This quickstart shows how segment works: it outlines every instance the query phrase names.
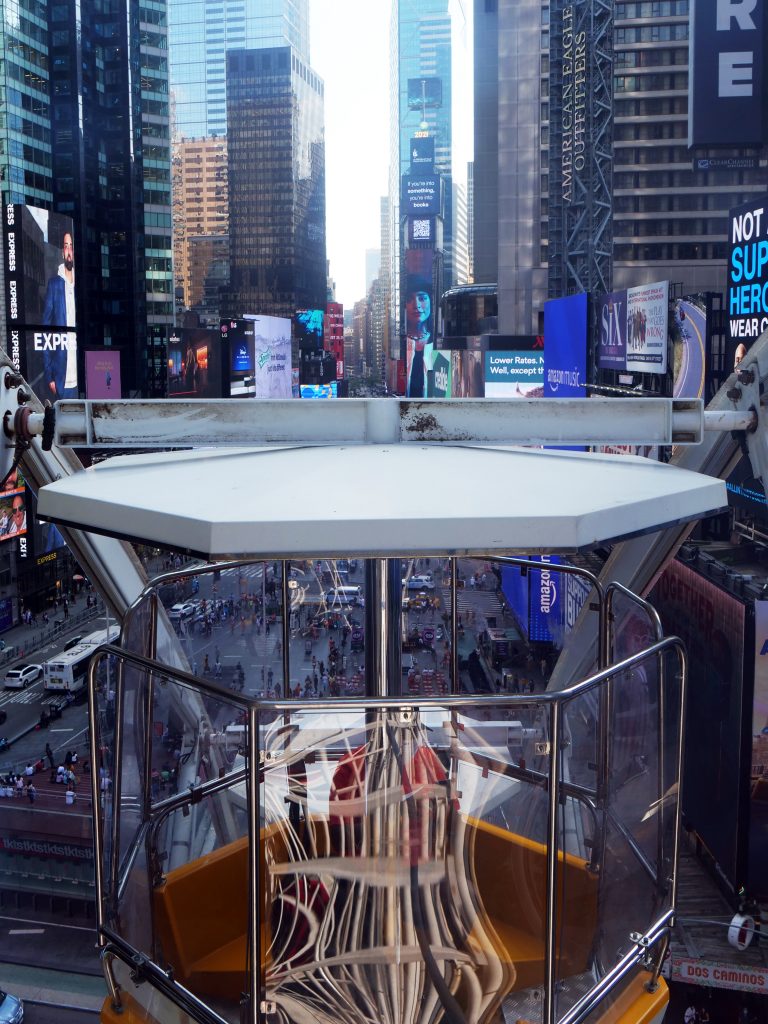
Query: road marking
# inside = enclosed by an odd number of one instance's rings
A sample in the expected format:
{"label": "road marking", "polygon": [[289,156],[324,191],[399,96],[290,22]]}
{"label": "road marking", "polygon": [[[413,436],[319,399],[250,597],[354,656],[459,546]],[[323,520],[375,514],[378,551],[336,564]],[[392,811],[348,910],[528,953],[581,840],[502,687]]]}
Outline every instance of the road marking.
{"label": "road marking", "polygon": [[72,728],[53,728],[49,726],[49,732],[72,732],[75,730]]}
{"label": "road marking", "polygon": [[43,928],[30,928],[28,929],[9,929],[8,935],[20,935],[43,934],[46,930]]}

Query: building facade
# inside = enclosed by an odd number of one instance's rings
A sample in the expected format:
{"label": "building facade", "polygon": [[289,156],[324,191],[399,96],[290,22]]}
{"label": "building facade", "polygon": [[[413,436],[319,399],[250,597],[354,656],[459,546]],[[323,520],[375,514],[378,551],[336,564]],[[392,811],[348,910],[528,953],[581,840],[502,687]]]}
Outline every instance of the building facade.
{"label": "building facade", "polygon": [[237,316],[249,313],[291,317],[300,309],[325,309],[326,302],[324,91],[322,81],[290,46],[269,49],[230,51],[228,55],[228,169],[230,196],[230,287],[226,295],[224,316]]}

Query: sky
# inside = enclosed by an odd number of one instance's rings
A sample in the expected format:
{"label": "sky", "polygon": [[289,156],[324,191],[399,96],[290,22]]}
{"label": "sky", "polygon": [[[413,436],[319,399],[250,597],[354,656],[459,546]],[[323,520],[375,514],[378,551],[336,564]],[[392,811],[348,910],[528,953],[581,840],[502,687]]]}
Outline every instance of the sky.
{"label": "sky", "polygon": [[310,0],[310,51],[312,67],[325,81],[326,164],[326,235],[331,274],[337,285],[337,298],[346,308],[365,296],[365,250],[380,247],[380,198],[388,192],[389,145],[389,25],[391,0]]}

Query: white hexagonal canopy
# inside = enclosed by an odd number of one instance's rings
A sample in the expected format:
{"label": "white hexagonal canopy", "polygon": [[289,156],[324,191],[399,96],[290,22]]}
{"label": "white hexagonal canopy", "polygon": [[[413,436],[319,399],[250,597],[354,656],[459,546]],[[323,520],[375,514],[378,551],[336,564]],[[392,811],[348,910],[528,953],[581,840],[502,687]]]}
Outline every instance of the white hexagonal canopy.
{"label": "white hexagonal canopy", "polygon": [[490,552],[575,550],[711,513],[727,504],[724,482],[642,458],[538,449],[398,444],[202,450],[116,457],[39,490],[39,515],[67,525],[217,558],[250,556],[335,555],[481,554]]}

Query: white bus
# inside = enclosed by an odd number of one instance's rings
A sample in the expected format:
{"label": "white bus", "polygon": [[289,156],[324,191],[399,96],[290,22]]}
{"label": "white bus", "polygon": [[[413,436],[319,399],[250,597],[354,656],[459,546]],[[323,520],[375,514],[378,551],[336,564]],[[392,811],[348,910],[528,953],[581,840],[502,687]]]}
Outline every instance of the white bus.
{"label": "white bus", "polygon": [[97,647],[105,643],[114,641],[119,636],[120,628],[115,624],[106,629],[99,630],[84,637],[73,647],[56,655],[43,664],[43,683],[45,691],[76,693],[84,688],[86,680],[89,661]]}

